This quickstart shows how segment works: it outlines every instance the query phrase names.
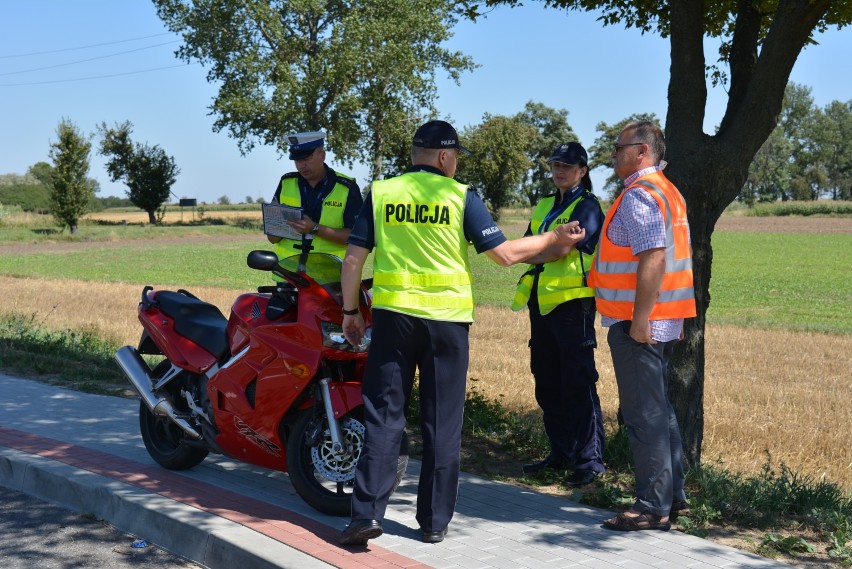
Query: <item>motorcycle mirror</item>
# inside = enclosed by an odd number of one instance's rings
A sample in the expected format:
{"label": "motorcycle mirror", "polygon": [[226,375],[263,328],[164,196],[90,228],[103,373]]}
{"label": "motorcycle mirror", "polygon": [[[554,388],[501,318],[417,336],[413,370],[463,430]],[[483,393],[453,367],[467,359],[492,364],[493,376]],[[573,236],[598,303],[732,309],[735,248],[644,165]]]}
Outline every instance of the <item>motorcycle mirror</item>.
{"label": "motorcycle mirror", "polygon": [[249,253],[247,257],[247,264],[251,269],[270,271],[278,267],[278,257],[273,251],[255,250]]}

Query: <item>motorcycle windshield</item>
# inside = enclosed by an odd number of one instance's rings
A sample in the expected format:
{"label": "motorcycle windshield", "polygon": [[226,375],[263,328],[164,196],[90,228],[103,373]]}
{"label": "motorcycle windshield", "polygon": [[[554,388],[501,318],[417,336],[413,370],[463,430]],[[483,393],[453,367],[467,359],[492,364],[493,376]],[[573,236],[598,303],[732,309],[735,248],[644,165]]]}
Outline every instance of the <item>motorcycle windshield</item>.
{"label": "motorcycle windshield", "polygon": [[[299,254],[284,258],[279,261],[280,266],[289,272],[306,275],[322,286],[337,303],[342,305],[343,301],[340,281],[341,275],[342,260],[338,257],[330,254],[320,253],[310,253],[304,258]],[[304,261],[303,266],[299,261]]]}

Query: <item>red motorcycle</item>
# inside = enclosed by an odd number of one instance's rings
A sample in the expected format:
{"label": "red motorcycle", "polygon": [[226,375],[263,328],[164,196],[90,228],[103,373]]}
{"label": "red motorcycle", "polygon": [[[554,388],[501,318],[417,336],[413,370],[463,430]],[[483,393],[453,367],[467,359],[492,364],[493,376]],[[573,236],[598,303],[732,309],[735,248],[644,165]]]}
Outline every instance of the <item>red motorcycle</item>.
{"label": "red motorcycle", "polygon": [[[197,466],[211,452],[270,469],[288,472],[293,488],[309,505],[326,514],[350,515],[350,498],[356,466],[364,444],[363,403],[361,387],[370,335],[358,346],[349,345],[342,334],[341,259],[323,253],[304,253],[280,260],[270,251],[253,251],[247,256],[248,267],[270,272],[283,280],[276,285],[259,287],[257,293],[242,294],[234,302],[227,320],[215,305],[202,301],[185,290],[169,291],[144,287],[137,314],[144,329],[138,347],[126,346],[117,351],[115,359],[141,398],[139,420],[142,438],[151,458],[167,469],[182,470]],[[397,471],[397,485],[408,464],[408,440],[404,436]],[[362,284],[361,311],[370,326],[369,280]],[[152,370],[142,355],[165,356]]]}

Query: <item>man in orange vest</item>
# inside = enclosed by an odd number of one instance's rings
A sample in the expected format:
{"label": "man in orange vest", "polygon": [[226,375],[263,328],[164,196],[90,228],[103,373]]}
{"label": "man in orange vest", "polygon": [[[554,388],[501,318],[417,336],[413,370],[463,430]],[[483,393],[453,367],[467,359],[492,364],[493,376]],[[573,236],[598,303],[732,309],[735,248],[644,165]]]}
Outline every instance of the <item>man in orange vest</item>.
{"label": "man in orange vest", "polygon": [[609,328],[608,337],[619,394],[620,407],[626,425],[635,467],[635,502],[629,510],[603,522],[604,528],[623,531],[654,529],[667,531],[671,526],[670,517],[686,508],[682,443],[678,423],[667,393],[667,369],[675,344],[682,336],[684,318],[696,316],[693,284],[690,241],[685,202],[678,190],[663,174],[665,147],[663,132],[655,123],[643,121],[627,125],[618,136],[612,155],[615,172],[624,181],[625,189],[609,209],[602,230],[598,252],[590,276],[603,326]]}

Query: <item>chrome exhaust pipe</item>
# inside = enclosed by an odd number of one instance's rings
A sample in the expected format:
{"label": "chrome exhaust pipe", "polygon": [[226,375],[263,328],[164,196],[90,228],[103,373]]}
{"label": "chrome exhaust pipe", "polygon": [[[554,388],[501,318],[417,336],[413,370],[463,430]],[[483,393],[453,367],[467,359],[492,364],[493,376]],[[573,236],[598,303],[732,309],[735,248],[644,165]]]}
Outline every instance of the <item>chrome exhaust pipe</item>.
{"label": "chrome exhaust pipe", "polygon": [[139,394],[143,402],[155,416],[168,418],[181,428],[186,434],[195,439],[201,439],[201,435],[184,419],[178,416],[171,402],[167,399],[155,395],[151,388],[153,382],[149,374],[150,369],[135,348],[131,346],[121,347],[116,353],[115,360],[132,386]]}

